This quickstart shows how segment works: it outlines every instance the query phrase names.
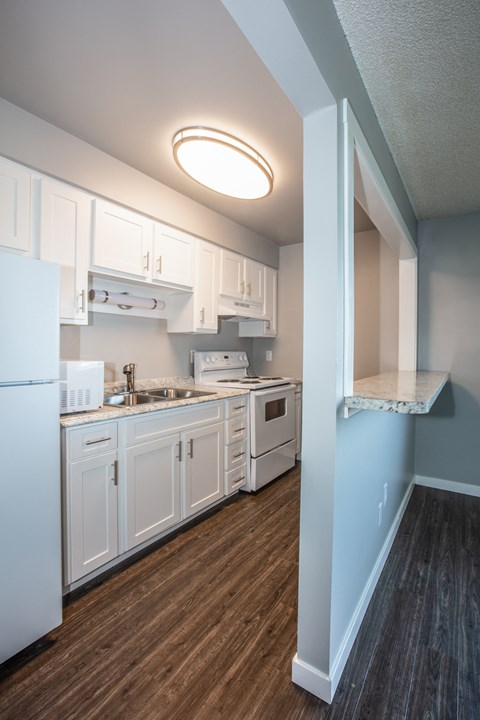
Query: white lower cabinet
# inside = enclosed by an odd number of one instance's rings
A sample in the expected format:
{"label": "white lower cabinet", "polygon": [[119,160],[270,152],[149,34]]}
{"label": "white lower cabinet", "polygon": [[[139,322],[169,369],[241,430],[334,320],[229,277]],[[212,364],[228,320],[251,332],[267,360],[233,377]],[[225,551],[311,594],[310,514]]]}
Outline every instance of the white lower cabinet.
{"label": "white lower cabinet", "polygon": [[126,526],[126,550],[130,549],[164,531],[181,520],[180,503],[180,489],[179,436],[175,435],[127,448],[125,454]]}
{"label": "white lower cabinet", "polygon": [[118,555],[118,518],[117,451],[112,451],[69,463],[68,474],[68,537],[67,582],[73,582],[102,566]]}
{"label": "white lower cabinet", "polygon": [[224,478],[225,494],[230,494],[249,484],[249,432],[248,423],[249,417],[247,412],[248,408],[248,396],[247,395],[226,400],[225,439],[225,447],[224,451],[225,461],[225,474]]}
{"label": "white lower cabinet", "polygon": [[224,465],[223,461],[224,431],[223,422],[212,425],[185,433],[184,438],[186,453],[184,468],[183,487],[184,517],[189,517],[223,497],[224,493],[223,471]]}
{"label": "white lower cabinet", "polygon": [[105,564],[119,562],[123,554],[159,536],[219,501],[225,495],[234,492],[246,482],[246,466],[247,440],[239,439],[225,450],[225,432],[232,420],[243,427],[247,400],[243,397],[227,401],[201,403],[191,407],[139,414],[116,421],[91,424],[64,430],[62,437],[63,461],[63,510],[65,570],[63,583],[68,586],[101,569]]}

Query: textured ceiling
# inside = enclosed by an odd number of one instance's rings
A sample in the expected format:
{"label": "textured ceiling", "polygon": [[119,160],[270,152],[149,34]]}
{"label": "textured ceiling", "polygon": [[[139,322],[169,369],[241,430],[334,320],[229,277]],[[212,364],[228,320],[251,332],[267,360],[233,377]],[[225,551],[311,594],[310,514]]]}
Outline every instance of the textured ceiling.
{"label": "textured ceiling", "polygon": [[415,211],[419,219],[480,211],[480,0],[333,0],[343,29],[380,124]]}

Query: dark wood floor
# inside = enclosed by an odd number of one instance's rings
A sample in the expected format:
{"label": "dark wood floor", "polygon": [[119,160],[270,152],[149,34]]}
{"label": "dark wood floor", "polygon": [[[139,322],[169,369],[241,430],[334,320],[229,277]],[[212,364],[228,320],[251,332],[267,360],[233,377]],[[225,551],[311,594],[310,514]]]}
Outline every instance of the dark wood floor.
{"label": "dark wood floor", "polygon": [[255,496],[243,495],[146,557],[68,604],[62,627],[51,634],[52,643],[43,643],[0,667],[0,720],[382,720],[480,720],[480,500],[416,487],[332,704],[328,706],[290,682],[291,662],[295,649],[299,473],[296,469]]}

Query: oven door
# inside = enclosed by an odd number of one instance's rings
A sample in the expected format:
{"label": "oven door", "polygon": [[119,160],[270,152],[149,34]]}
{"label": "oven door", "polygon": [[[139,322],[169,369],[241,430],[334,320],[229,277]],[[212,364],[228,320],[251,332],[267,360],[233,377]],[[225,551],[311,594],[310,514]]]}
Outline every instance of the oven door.
{"label": "oven door", "polygon": [[258,457],[269,451],[294,439],[295,435],[295,398],[294,393],[295,385],[280,386],[263,390],[256,390],[251,393],[250,409],[251,413],[251,453],[253,457]]}

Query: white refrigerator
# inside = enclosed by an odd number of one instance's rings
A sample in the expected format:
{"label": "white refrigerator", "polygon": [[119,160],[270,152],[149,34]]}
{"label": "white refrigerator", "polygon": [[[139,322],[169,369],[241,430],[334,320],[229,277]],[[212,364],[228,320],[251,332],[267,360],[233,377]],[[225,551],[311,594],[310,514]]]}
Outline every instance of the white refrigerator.
{"label": "white refrigerator", "polygon": [[59,266],[0,251],[0,662],[4,661],[62,623],[60,459],[59,386]]}

